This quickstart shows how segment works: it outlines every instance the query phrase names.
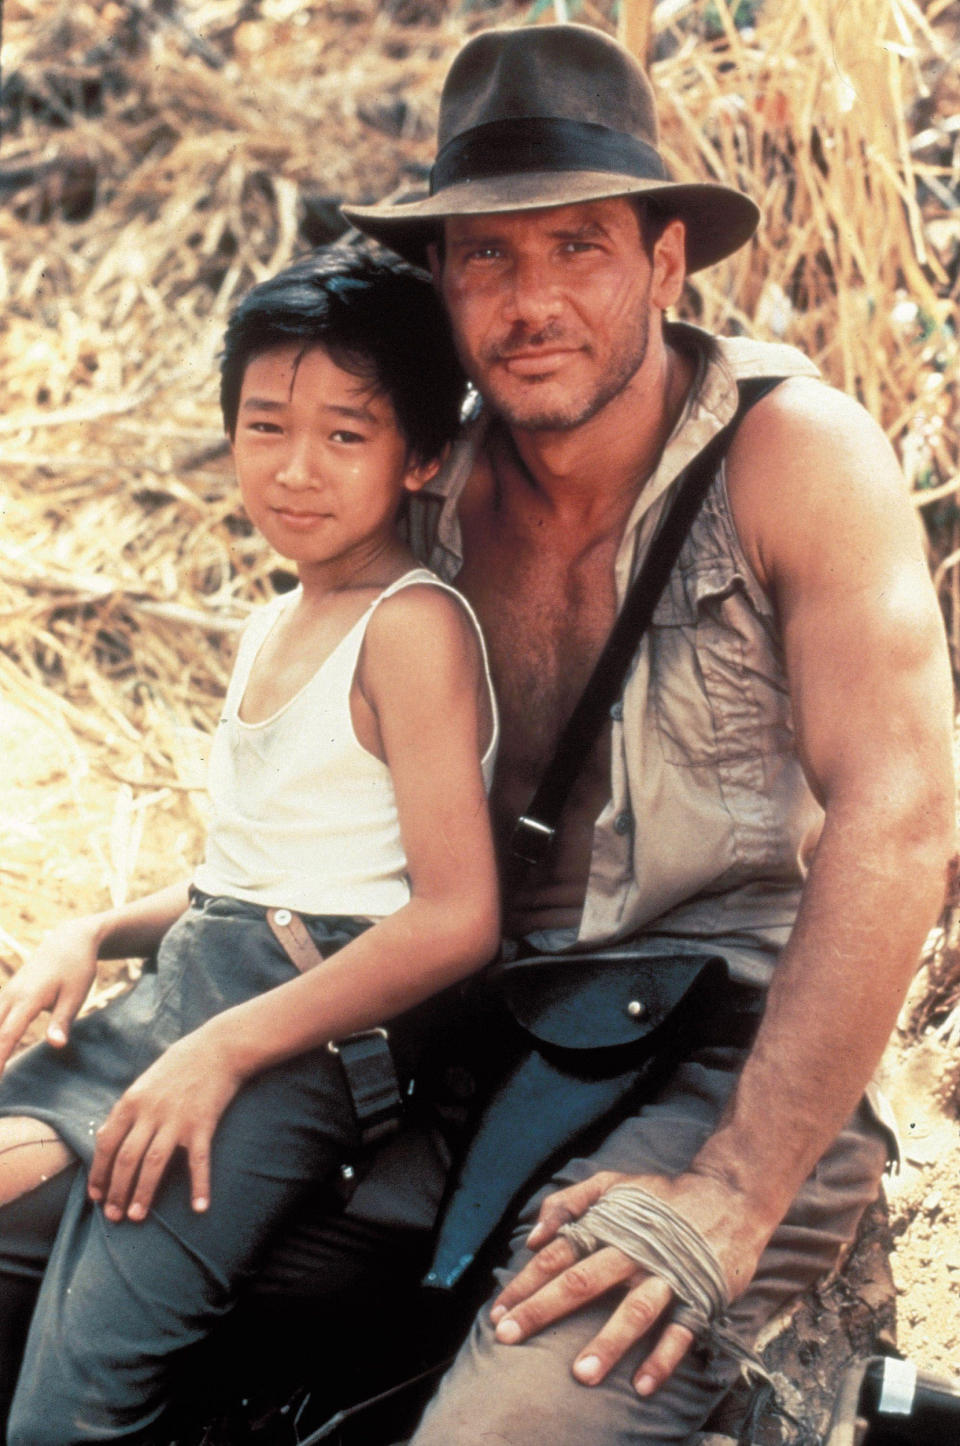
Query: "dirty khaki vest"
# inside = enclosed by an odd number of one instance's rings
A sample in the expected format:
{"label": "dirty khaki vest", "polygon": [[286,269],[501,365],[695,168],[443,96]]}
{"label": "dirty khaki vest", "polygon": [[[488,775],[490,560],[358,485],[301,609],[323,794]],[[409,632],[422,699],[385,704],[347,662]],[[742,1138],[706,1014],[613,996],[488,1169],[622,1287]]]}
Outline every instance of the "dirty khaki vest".
{"label": "dirty khaki vest", "polygon": [[[798,757],[782,649],[772,605],[754,575],[736,535],[722,466],[688,538],[613,712],[610,800],[595,822],[590,876],[578,942],[591,946],[639,935],[651,953],[719,951],[726,955],[737,978],[765,983],[794,922],[805,872],[824,817],[806,782]],[[713,355],[704,334],[682,325],[673,329],[677,344],[696,347],[703,357],[692,397],[628,520],[614,565],[619,602],[649,545],[678,473],[736,410],[736,379],[749,376],[818,375],[814,365],[792,348],[737,339],[718,341]],[[457,502],[486,429],[481,415],[430,488],[411,499],[410,539],[420,558],[447,580],[455,578],[462,559]]]}

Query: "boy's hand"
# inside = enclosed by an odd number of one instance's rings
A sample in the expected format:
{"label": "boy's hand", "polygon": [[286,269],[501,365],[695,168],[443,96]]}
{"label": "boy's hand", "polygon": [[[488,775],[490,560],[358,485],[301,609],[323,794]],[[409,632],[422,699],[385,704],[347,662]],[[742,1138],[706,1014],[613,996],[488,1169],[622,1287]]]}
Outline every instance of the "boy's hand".
{"label": "boy's hand", "polygon": [[81,918],[63,923],[46,935],[36,952],[0,990],[0,1073],[31,1023],[45,1010],[52,1010],[46,1033],[47,1042],[58,1048],[66,1044],[70,1028],[96,977],[98,938],[98,926],[94,918]]}
{"label": "boy's hand", "polygon": [[220,1119],[243,1082],[201,1028],[175,1042],[120,1096],[97,1135],[96,1149],[88,1180],[88,1195],[95,1201],[104,1200],[104,1213],[111,1221],[145,1219],[161,1179],[174,1152],[181,1147],[187,1152],[193,1210],[206,1211],[210,1196],[210,1156],[212,1139]]}

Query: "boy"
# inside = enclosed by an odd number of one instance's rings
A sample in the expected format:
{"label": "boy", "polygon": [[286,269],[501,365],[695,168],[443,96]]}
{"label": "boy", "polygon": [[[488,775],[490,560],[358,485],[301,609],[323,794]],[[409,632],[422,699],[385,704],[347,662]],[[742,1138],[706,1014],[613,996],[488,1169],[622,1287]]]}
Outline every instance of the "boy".
{"label": "boy", "polygon": [[[400,1090],[411,1077],[429,1019],[417,1006],[482,964],[496,949],[499,931],[496,876],[485,798],[495,752],[496,716],[482,642],[467,604],[414,560],[394,528],[403,499],[430,480],[457,425],[464,382],[430,286],[405,266],[337,249],[289,268],[243,301],[227,329],[220,397],[245,509],[267,540],[297,567],[300,586],[255,613],[244,634],[211,757],[211,823],[205,858],[191,883],[56,929],[0,995],[0,1068],[39,1011],[52,1009],[45,1041],[19,1058],[0,1082],[0,1229],[5,1277],[0,1377],[8,1398],[16,1385],[7,1438],[11,1446],[146,1439],[163,1414],[174,1359],[224,1312],[278,1220],[356,1145],[361,1133],[341,1067],[340,1043],[390,1035]],[[154,953],[158,968],[107,1010],[74,1021],[100,959]],[[22,1336],[38,1279],[43,1280],[19,1375]]]}

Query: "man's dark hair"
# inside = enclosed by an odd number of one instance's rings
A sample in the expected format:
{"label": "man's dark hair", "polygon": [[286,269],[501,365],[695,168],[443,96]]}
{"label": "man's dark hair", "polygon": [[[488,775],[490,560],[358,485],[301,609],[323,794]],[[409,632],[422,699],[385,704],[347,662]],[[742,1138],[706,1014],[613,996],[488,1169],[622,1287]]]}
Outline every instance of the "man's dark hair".
{"label": "man's dark hair", "polygon": [[667,210],[659,208],[643,195],[636,195],[628,198],[637,216],[641,242],[648,259],[652,260],[654,248],[661,235],[674,216]]}
{"label": "man's dark hair", "polygon": [[252,288],[232,313],[225,334],[221,365],[220,401],[226,432],[233,439],[245,369],[254,358],[274,348],[298,341],[305,351],[314,345],[322,347],[338,366],[364,380],[390,400],[413,462],[434,461],[457,432],[466,383],[439,299],[427,278],[400,260],[343,244],[322,249]]}

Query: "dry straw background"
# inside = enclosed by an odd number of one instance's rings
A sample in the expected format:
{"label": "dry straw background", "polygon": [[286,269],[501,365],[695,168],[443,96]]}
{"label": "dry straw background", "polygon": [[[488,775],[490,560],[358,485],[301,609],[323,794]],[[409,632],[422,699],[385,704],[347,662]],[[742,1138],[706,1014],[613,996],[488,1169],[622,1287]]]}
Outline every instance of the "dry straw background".
{"label": "dry straw background", "polygon": [[[336,198],[368,199],[418,185],[431,156],[437,96],[450,56],[469,31],[489,24],[569,17],[638,35],[649,25],[668,161],[678,176],[711,176],[741,185],[763,203],[766,223],[755,245],[691,285],[685,310],[707,325],[785,338],[809,350],[830,380],[860,396],[892,437],[924,515],[932,520],[933,559],[960,658],[960,529],[952,497],[960,484],[956,309],[960,265],[958,23],[947,0],[740,0],[664,0],[658,5],[468,3],[462,0],[163,0],[7,0],[4,22],[4,139],[0,225],[2,530],[0,534],[0,693],[7,711],[8,787],[16,787],[12,759],[30,763],[10,810],[0,885],[6,960],[17,963],[33,940],[44,902],[30,896],[43,870],[46,896],[76,906],[189,867],[197,848],[205,736],[217,711],[236,625],[270,591],[277,564],[240,516],[221,444],[216,399],[216,354],[228,310],[246,288],[329,234]],[[19,709],[38,720],[17,755]]]}
{"label": "dry straw background", "polygon": [[[691,283],[683,311],[708,326],[793,341],[814,356],[828,380],[862,398],[896,446],[926,530],[956,666],[960,669],[960,441],[958,310],[960,283],[960,17],[954,0],[666,0],[656,4],[563,0],[153,0],[7,0],[3,16],[3,150],[0,159],[0,717],[4,754],[0,777],[0,966],[16,968],[48,925],[68,909],[101,907],[189,872],[202,834],[205,745],[226,680],[236,628],[284,570],[245,523],[234,495],[217,412],[216,353],[230,307],[248,286],[334,233],[336,199],[368,200],[417,188],[430,161],[438,92],[451,55],[470,31],[495,23],[536,23],[564,16],[624,34],[653,57],[667,160],[678,177],[711,177],[742,186],[763,204],[765,224],[751,248]],[[910,1121],[915,1170],[899,1188],[900,1248],[912,1278],[900,1341],[921,1359],[948,1369],[960,1344],[955,1296],[920,1297],[931,1223],[960,1215],[955,1197],[929,1205],[930,1173],[956,1154],[955,1127],[930,1114]],[[939,1052],[909,1059],[912,1095],[922,1094],[960,1037],[958,921],[949,915],[914,1010]],[[113,969],[100,992],[123,987]]]}
{"label": "dry straw background", "polygon": [[216,406],[216,357],[228,310],[247,287],[335,232],[337,199],[370,199],[419,187],[432,155],[437,96],[451,55],[473,29],[570,17],[619,32],[650,57],[661,98],[664,152],[677,177],[712,177],[740,185],[761,201],[766,221],[752,247],[690,284],[684,312],[708,326],[786,339],[805,347],[830,381],[858,395],[889,432],[925,520],[956,661],[960,664],[960,555],[957,294],[960,283],[960,25],[950,0],[664,0],[650,4],[414,0],[6,0],[3,41],[3,151],[0,163],[0,462],[0,711],[6,754],[0,797],[6,844],[0,867],[0,959],[14,968],[63,908],[96,907],[190,870],[201,839],[206,741],[226,679],[236,629],[253,605],[271,592],[281,566],[244,522],[234,494]]}

